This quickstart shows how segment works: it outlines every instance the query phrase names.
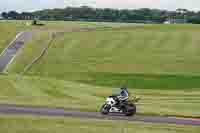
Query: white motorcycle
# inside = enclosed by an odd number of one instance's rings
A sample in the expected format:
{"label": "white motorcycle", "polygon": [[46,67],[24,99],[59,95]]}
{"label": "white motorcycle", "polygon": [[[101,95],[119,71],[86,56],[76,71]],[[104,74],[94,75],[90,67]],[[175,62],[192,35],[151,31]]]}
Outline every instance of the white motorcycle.
{"label": "white motorcycle", "polygon": [[127,99],[123,101],[120,101],[118,97],[119,96],[109,96],[106,100],[105,104],[102,106],[100,112],[104,115],[106,115],[110,113],[118,113],[123,114],[127,116],[132,116],[136,114],[136,107],[135,103],[139,101],[141,99],[136,97],[135,97],[131,100]]}

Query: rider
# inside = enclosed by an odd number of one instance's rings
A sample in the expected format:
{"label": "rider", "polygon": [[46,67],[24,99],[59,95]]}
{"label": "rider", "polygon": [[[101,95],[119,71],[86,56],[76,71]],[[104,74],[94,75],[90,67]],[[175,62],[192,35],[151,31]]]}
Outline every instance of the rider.
{"label": "rider", "polygon": [[120,101],[124,101],[128,99],[129,97],[129,93],[126,87],[119,88],[121,89],[120,96],[119,94],[118,98]]}

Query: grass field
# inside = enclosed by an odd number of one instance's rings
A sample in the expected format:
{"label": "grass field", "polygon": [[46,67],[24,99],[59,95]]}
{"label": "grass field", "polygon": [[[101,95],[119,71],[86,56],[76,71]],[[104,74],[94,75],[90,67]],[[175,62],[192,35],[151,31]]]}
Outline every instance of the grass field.
{"label": "grass field", "polygon": [[[42,26],[31,26],[31,21],[6,21],[2,20],[1,22],[0,20],[0,29],[1,33],[0,34],[0,52],[13,40],[17,33],[21,32],[19,31],[30,30],[49,31],[55,31],[53,32],[60,31],[65,31],[76,28],[85,28],[89,27],[96,28],[103,28],[122,27],[127,26],[127,24],[123,24],[105,23],[97,23],[89,22],[91,23],[86,22],[82,22],[58,21],[54,22],[56,21],[42,22],[44,21],[40,22],[46,25]],[[133,24],[128,24],[131,25]]]}
{"label": "grass field", "polygon": [[[15,58],[12,63],[12,66],[16,66],[18,67],[14,69],[20,69],[20,72],[23,72],[27,65],[29,65],[33,60],[39,56],[45,47],[47,47],[50,41],[52,34],[49,32],[39,31],[41,32],[33,32],[33,36],[31,40],[27,41],[25,46],[21,48],[23,49],[22,50],[18,52]],[[10,67],[9,65],[4,71],[7,71]]]}
{"label": "grass field", "polygon": [[[60,72],[92,72],[125,73],[148,73],[181,74],[190,74],[194,75],[200,73],[199,69],[200,65],[199,56],[200,58],[199,49],[199,39],[198,35],[200,32],[196,26],[185,27],[181,26],[172,26],[168,27],[159,25],[154,26],[148,25],[146,26],[138,26],[126,28],[122,28],[109,30],[96,31],[88,32],[81,32],[67,33],[63,36],[58,37],[53,46],[49,50],[48,54],[43,59],[40,64],[36,65],[32,71],[36,73],[40,72],[41,75],[47,71],[51,74],[55,72],[55,68],[60,70]],[[60,74],[58,70],[56,73]],[[45,68],[48,66],[48,69]],[[187,29],[191,28],[191,30]]]}
{"label": "grass field", "polygon": [[12,23],[10,23],[0,22],[0,32],[1,30],[0,35],[0,54],[6,46],[13,40],[17,33],[17,25],[16,25]]}
{"label": "grass field", "polygon": [[137,122],[114,121],[98,120],[86,120],[67,118],[55,118],[41,117],[37,118],[28,116],[10,116],[8,117],[4,116],[0,116],[0,126],[1,132],[6,133],[28,133],[26,132],[33,133],[58,133],[56,132],[63,133],[69,132],[72,133],[109,133],[142,133],[198,133],[200,132],[200,128],[199,127],[187,126],[179,126],[163,124],[148,124]]}
{"label": "grass field", "polygon": [[[98,111],[107,96],[112,95],[112,89],[126,84],[130,89],[131,93],[141,96],[142,100],[138,104],[138,114],[185,116],[200,117],[199,109],[200,77],[200,73],[199,37],[200,30],[197,25],[129,25],[123,24],[119,25],[110,23],[63,22],[49,22],[43,27],[28,27],[31,29],[39,29],[39,30],[16,57],[12,64],[8,68],[8,76],[0,76],[1,91],[0,98],[0,103],[7,103],[26,104],[48,106],[57,106],[69,108],[77,110],[88,111]],[[22,78],[15,76],[22,72],[27,65],[36,57],[40,54],[42,50],[50,39],[48,30],[59,31],[64,29],[87,27],[97,27],[97,31],[81,32],[73,32],[61,34],[56,37],[48,51]]]}
{"label": "grass field", "polygon": [[[54,107],[64,107],[67,109],[86,111],[99,111],[99,109],[105,101],[105,98],[113,93],[116,93],[117,89],[106,87],[100,87],[89,85],[81,84],[77,82],[71,82],[67,81],[48,78],[34,77],[35,76],[29,77],[30,76],[22,77],[13,75],[11,76],[2,75],[0,78],[0,85],[1,83],[0,91],[0,103],[20,104],[25,105],[47,106]],[[200,91],[196,89],[183,91],[181,90],[158,90],[150,89],[146,90],[140,89],[130,89],[132,96],[138,95],[137,96],[141,97],[141,101],[137,104],[138,110],[138,114],[149,115],[155,115],[178,116],[187,116],[200,117],[199,109],[200,110],[199,104],[200,98]]]}
{"label": "grass field", "polygon": [[[0,32],[1,30],[0,37],[0,52],[2,52],[10,42],[14,39],[18,32],[19,33],[21,31],[35,29],[42,29],[40,28],[47,29],[55,29],[59,27],[53,27],[53,24],[55,24],[55,22],[49,23],[44,27],[40,27],[28,26],[25,24],[29,24],[32,22],[28,21],[0,21]],[[71,24],[71,22],[70,22],[68,27],[71,27],[73,25],[79,27],[76,25],[82,25],[80,24]],[[64,28],[64,24],[60,24],[62,25],[60,27]]]}
{"label": "grass field", "polygon": [[[25,77],[20,80],[16,80],[15,74],[23,71],[26,65],[32,61],[40,52],[44,46],[45,42],[49,40],[49,35],[45,33],[41,33],[35,36],[33,40],[27,44],[8,69],[9,74],[14,74],[13,76],[6,76],[1,78],[4,85],[1,96],[1,102],[6,103],[31,104],[36,105],[59,106],[78,110],[89,111],[98,111],[105,98],[112,93],[112,89],[126,84],[130,89],[131,93],[141,96],[142,98],[138,105],[138,114],[144,114],[157,115],[188,116],[199,117],[199,96],[200,80],[198,44],[200,29],[195,25],[134,25],[136,26],[120,27],[110,29],[100,28],[96,31],[84,32],[74,32],[62,34],[56,37],[48,51],[41,60],[32,66],[31,70],[27,72]],[[11,94],[6,88],[13,90]],[[79,84],[84,83],[91,85]],[[6,87],[9,83],[10,87]]]}
{"label": "grass field", "polygon": [[50,21],[48,22],[42,21],[40,22],[46,25],[45,26],[40,28],[43,29],[54,29],[61,30],[66,29],[81,28],[93,27],[94,28],[114,28],[125,27],[134,26],[137,24],[117,23],[111,23],[107,22],[109,23],[103,22],[89,22],[73,21]]}
{"label": "grass field", "polygon": [[[96,85],[110,86],[117,87],[125,84],[129,87],[133,88],[156,89],[187,89],[200,88],[200,60],[199,47],[198,43],[200,42],[198,35],[200,32],[198,25],[139,25],[133,26],[101,30],[86,32],[82,32],[66,33],[57,37],[53,44],[46,55],[42,59],[39,63],[34,66],[28,74],[49,77],[55,77],[61,79],[71,80]],[[23,60],[24,56],[22,53],[22,56],[18,56],[14,64],[13,63],[8,71],[12,73],[17,73],[23,70],[23,63],[31,60],[29,58]],[[37,52],[25,52],[27,56],[35,54],[37,55]]]}

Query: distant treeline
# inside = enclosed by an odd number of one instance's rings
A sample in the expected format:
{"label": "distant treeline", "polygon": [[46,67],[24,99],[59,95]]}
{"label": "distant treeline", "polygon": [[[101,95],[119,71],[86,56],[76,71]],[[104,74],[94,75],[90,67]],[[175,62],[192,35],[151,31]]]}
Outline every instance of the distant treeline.
{"label": "distant treeline", "polygon": [[47,9],[39,11],[31,12],[25,12],[19,13],[15,11],[3,12],[1,16],[6,19],[32,19],[36,18],[42,20],[59,20],[86,21],[90,21],[111,22],[122,22],[143,23],[162,23],[170,19],[183,19],[187,21],[185,22],[194,23],[200,23],[200,12],[188,11],[190,10],[182,9],[178,9],[175,11],[171,11],[155,9],[141,8],[143,9],[115,9],[105,8],[105,9],[86,7],[88,6],[83,6],[81,7],[69,7],[62,9]]}

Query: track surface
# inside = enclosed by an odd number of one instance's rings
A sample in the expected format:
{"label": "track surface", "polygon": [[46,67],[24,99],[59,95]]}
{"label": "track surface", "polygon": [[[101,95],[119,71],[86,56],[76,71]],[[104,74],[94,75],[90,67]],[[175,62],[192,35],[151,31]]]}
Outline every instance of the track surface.
{"label": "track surface", "polygon": [[1,73],[12,60],[15,56],[16,54],[23,45],[24,45],[25,41],[29,40],[29,38],[30,40],[32,36],[32,32],[30,32],[26,31],[28,32],[23,32],[19,33],[16,37],[10,44],[3,52],[0,57],[0,71]]}
{"label": "track surface", "polygon": [[23,115],[28,114],[32,115],[45,116],[57,116],[70,117],[74,117],[86,119],[98,119],[117,120],[136,121],[142,122],[153,123],[163,123],[168,124],[187,125],[200,126],[200,119],[191,119],[166,117],[150,116],[140,116],[128,117],[120,115],[113,114],[109,115],[106,116],[96,112],[89,112],[67,111],[63,108],[55,108],[43,107],[25,106],[14,105],[0,104],[0,113],[3,114],[9,115],[13,114],[14,115],[19,114]]}

